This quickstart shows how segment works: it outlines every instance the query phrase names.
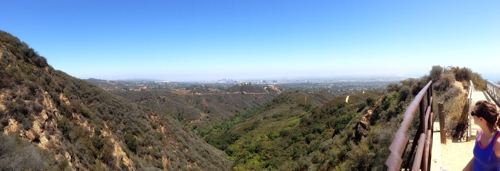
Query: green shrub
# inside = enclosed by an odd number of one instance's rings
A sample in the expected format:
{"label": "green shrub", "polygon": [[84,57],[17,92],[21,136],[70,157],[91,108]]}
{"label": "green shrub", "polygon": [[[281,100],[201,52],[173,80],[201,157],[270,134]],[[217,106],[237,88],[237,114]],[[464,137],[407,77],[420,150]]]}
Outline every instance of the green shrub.
{"label": "green shrub", "polygon": [[137,152],[137,141],[134,135],[130,134],[126,133],[128,134],[125,134],[124,139],[126,146],[127,144],[128,149],[135,153]]}
{"label": "green shrub", "polygon": [[62,118],[57,121],[57,127],[62,133],[65,138],[69,140],[70,138],[69,134],[71,129],[71,127],[69,122],[66,118]]}

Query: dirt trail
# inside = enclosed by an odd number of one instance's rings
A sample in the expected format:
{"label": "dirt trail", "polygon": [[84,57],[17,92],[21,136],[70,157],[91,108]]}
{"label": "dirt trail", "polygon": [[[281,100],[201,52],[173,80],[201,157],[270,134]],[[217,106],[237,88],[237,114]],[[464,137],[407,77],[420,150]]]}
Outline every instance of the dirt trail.
{"label": "dirt trail", "polygon": [[[437,164],[436,167],[435,167],[430,170],[441,170],[441,165],[449,171],[462,170],[465,166],[471,159],[473,155],[472,151],[475,143],[473,140],[468,142],[464,141],[457,141],[453,142],[451,139],[447,139],[447,143],[445,144],[440,144],[439,138],[438,137],[438,141],[433,143],[435,144],[433,145],[440,145],[441,155],[439,156],[441,160],[441,164]],[[439,133],[433,135],[439,137]]]}
{"label": "dirt trail", "polygon": [[[433,156],[431,168],[432,171],[441,171],[441,165],[449,171],[462,170],[465,165],[470,161],[473,156],[472,152],[474,147],[475,139],[476,132],[479,127],[474,124],[472,126],[472,134],[471,141],[466,142],[465,140],[461,141],[453,141],[452,139],[448,139],[446,144],[440,144],[439,122],[434,122],[434,131],[433,148],[432,152]],[[489,96],[485,95],[482,91],[474,91],[473,94],[473,99],[472,104],[480,100],[491,100]],[[472,120],[471,123],[474,123]]]}

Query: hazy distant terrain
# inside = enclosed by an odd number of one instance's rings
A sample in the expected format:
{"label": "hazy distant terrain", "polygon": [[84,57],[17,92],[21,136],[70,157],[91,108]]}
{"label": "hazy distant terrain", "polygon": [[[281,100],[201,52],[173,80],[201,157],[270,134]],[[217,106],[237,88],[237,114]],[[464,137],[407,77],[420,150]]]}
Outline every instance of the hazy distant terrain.
{"label": "hazy distant terrain", "polygon": [[108,91],[114,94],[118,95],[144,106],[152,109],[159,113],[170,115],[180,121],[189,125],[202,127],[223,121],[233,115],[250,109],[259,106],[264,103],[271,100],[282,92],[275,87],[264,86],[240,85],[235,85],[227,90],[222,90],[206,87],[197,87],[190,90],[154,91]]}
{"label": "hazy distant terrain", "polygon": [[224,80],[213,82],[189,82],[184,83],[170,82],[146,81],[141,80],[131,81],[115,81],[91,79],[86,80],[114,94],[118,95],[144,106],[151,108],[160,113],[168,114],[189,125],[204,126],[220,122],[237,113],[243,113],[264,103],[273,99],[284,90],[300,90],[323,95],[326,100],[331,99],[337,96],[346,95],[371,90],[382,90],[388,85],[397,81],[387,79],[386,81],[369,79],[365,78],[360,80],[339,80],[333,81],[323,80],[265,81],[261,81],[250,83],[242,83],[234,84],[238,81]]}

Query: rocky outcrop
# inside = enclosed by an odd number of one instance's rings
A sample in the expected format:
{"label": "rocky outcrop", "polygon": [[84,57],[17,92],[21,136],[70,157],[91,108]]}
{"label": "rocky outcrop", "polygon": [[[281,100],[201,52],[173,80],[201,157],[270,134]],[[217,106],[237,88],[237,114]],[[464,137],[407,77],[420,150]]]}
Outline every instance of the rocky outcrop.
{"label": "rocky outcrop", "polygon": [[368,135],[370,128],[370,120],[372,116],[373,111],[372,110],[368,110],[368,111],[361,119],[356,125],[353,129],[354,129],[354,131],[352,136],[351,138],[355,141],[353,142],[358,142],[363,138],[361,137],[365,137]]}

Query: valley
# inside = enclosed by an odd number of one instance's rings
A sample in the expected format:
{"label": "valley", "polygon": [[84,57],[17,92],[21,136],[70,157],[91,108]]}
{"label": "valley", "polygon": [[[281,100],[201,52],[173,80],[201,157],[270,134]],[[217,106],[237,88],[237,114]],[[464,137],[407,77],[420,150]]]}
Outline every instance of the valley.
{"label": "valley", "polygon": [[[473,82],[477,90],[484,90],[486,86],[484,79],[478,74],[465,67],[449,67],[433,66],[429,74],[418,78],[408,78],[403,80],[318,82],[304,81],[281,83],[277,81],[265,82],[186,83],[172,83],[144,81],[112,81],[92,79],[82,80],[55,69],[41,56],[26,44],[3,30],[0,34],[0,136],[0,169],[5,170],[192,170],[387,170],[384,162],[389,154],[388,148],[410,102],[426,83],[432,80],[436,101],[444,102],[449,137],[458,137],[465,131],[463,126],[466,122],[465,99],[469,81]],[[411,127],[409,134],[415,134],[415,128]]]}

